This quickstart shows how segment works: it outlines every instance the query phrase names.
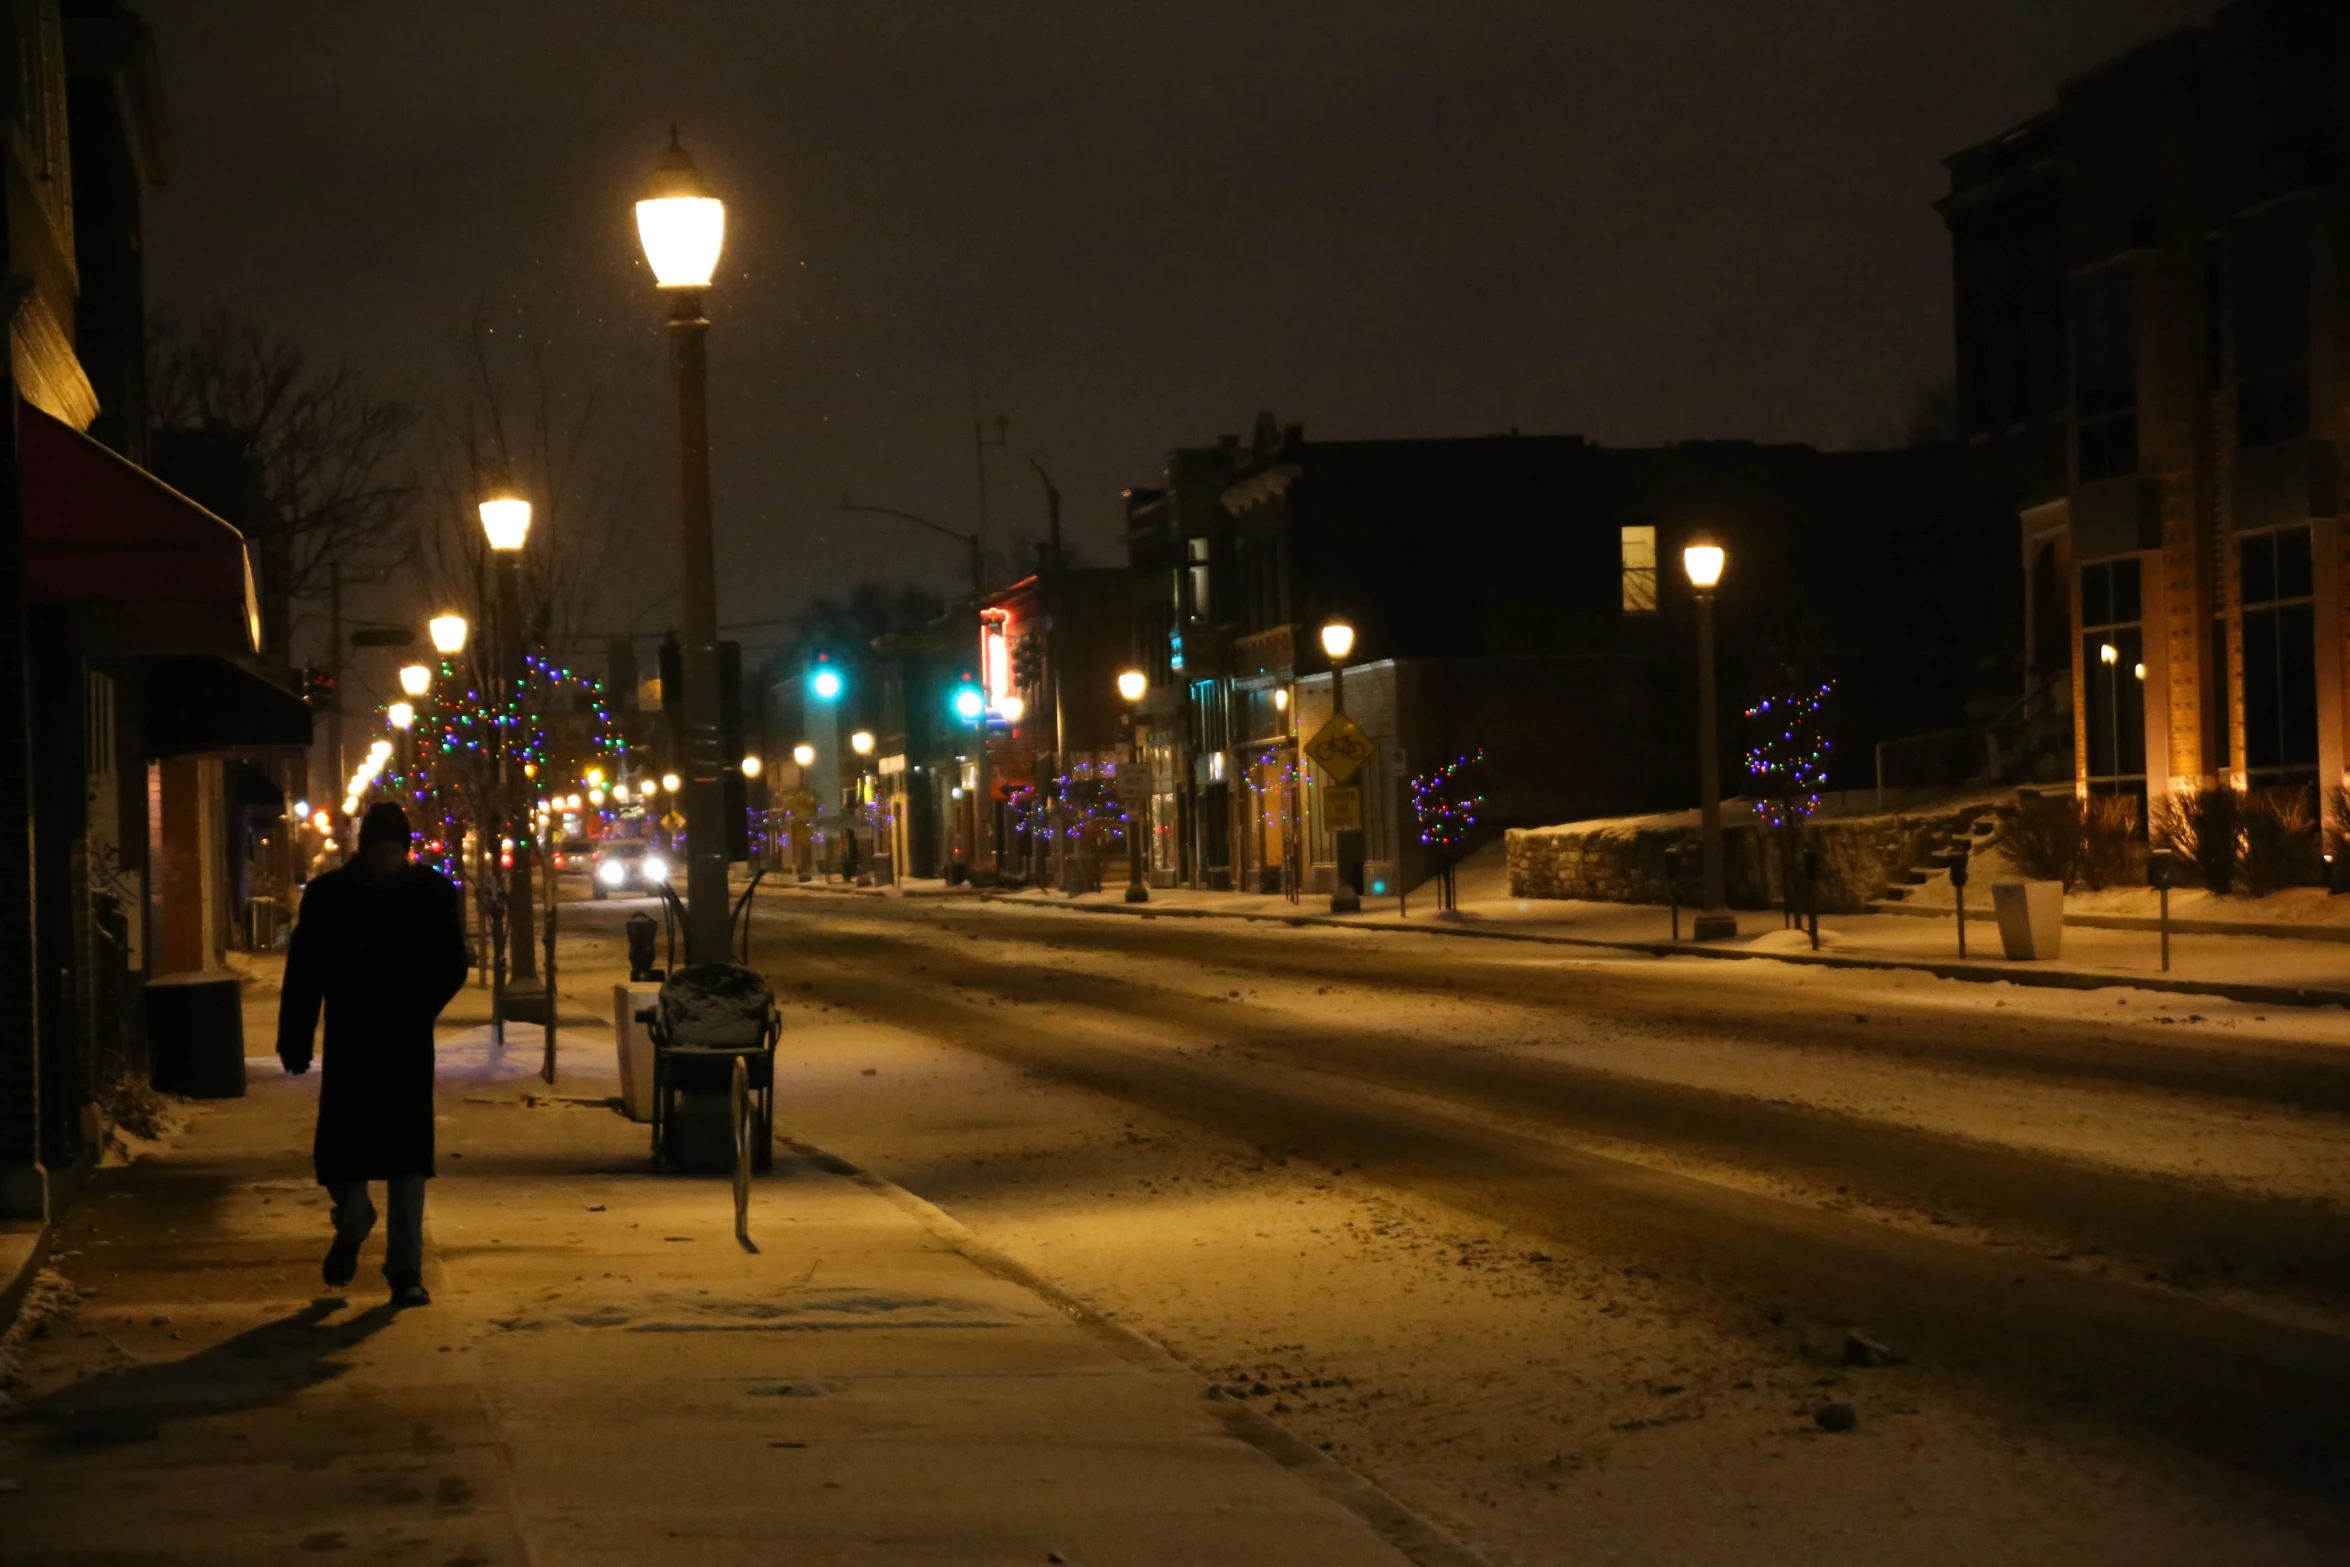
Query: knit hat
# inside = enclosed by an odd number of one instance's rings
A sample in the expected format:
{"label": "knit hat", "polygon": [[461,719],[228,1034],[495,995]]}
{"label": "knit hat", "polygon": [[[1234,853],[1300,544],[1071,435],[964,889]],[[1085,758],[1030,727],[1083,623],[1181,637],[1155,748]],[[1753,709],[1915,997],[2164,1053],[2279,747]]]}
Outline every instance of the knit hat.
{"label": "knit hat", "polygon": [[364,852],[380,844],[395,843],[404,849],[410,844],[413,835],[408,818],[398,804],[384,800],[371,806],[362,820],[359,838],[360,851]]}

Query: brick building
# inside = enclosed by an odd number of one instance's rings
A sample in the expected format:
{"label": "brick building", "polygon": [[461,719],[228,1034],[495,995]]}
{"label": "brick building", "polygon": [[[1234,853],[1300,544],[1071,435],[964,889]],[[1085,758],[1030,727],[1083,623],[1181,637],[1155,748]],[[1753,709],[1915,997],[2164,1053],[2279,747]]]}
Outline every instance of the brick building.
{"label": "brick building", "polygon": [[2084,792],[2159,796],[2183,788],[2333,785],[2344,777],[2343,452],[2350,381],[2350,237],[2341,172],[2350,136],[2350,33],[2342,6],[2301,0],[2237,0],[2203,26],[2159,37],[2059,86],[2053,109],[1949,159],[1950,193],[1939,205],[1952,235],[1964,492],[1977,544],[2001,564],[1985,576],[1977,630],[2019,696],[2043,684],[2070,707],[2074,782]]}
{"label": "brick building", "polygon": [[1957,720],[1964,700],[1963,571],[1949,448],[1840,453],[1732,441],[1609,450],[1574,436],[1323,442],[1261,415],[1251,438],[1172,452],[1163,487],[1128,492],[1128,549],[1136,580],[1136,653],[1153,686],[1145,711],[1152,790],[1150,874],[1158,883],[1261,890],[1328,888],[1337,859],[1318,804],[1325,778],[1298,750],[1329,710],[1331,680],[1315,634],[1325,619],[1346,618],[1359,633],[1344,679],[1345,706],[1378,747],[1363,783],[1368,883],[1425,872],[1398,793],[1399,778],[1483,749],[1490,827],[1691,805],[1697,794],[1692,599],[1679,565],[1681,546],[1701,528],[1725,544],[1731,564],[1718,599],[1726,771],[1737,772],[1739,708],[1791,678],[1839,681],[1839,742],[1864,781],[1872,742]]}

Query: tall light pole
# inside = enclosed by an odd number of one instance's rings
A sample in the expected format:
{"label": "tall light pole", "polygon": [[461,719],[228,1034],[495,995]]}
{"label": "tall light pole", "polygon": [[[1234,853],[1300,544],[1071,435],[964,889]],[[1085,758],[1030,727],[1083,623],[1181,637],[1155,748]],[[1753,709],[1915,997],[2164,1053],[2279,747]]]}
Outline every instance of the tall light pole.
{"label": "tall light pole", "polygon": [[1713,596],[1726,564],[1725,551],[1702,533],[1685,546],[1682,559],[1696,599],[1701,810],[1701,909],[1695,914],[1693,938],[1702,941],[1736,937],[1738,924],[1726,904],[1720,794],[1718,725],[1713,617]]}
{"label": "tall light pole", "polygon": [[[1143,878],[1142,837],[1148,814],[1147,795],[1142,795],[1143,804],[1137,808],[1138,790],[1121,787],[1120,794],[1125,797],[1126,834],[1129,864],[1129,881],[1125,896],[1127,903],[1149,902],[1149,893]],[[1129,669],[1117,676],[1117,691],[1128,706],[1129,740],[1128,766],[1139,779],[1142,762],[1140,738],[1140,706],[1148,691],[1148,678],[1140,669]]]}
{"label": "tall light pole", "polygon": [[[508,975],[503,994],[505,1016],[527,1021],[543,1015],[545,999],[536,969],[531,852],[535,826],[530,812],[520,804],[526,780],[515,752],[517,735],[513,726],[501,724],[495,732],[498,751],[498,817],[493,839],[511,837],[515,845],[507,881]],[[478,508],[496,572],[500,695],[527,705],[526,642],[520,604],[519,570],[532,519],[532,505],[507,483],[494,484]],[[501,846],[493,840],[493,855]]]}
{"label": "tall light pole", "polygon": [[730,953],[727,839],[722,771],[731,762],[721,754],[715,585],[707,430],[704,292],[711,282],[724,237],[724,203],[708,194],[693,162],[677,141],[673,127],[671,145],[656,164],[646,195],[635,208],[643,250],[660,290],[667,294],[677,432],[684,639],[681,656],[685,690],[684,800],[688,853],[686,953],[689,964],[726,962]]}
{"label": "tall light pole", "polygon": [[[1362,831],[1359,826],[1334,832],[1334,848],[1337,864],[1329,911],[1334,914],[1354,913],[1360,910],[1360,888],[1357,884],[1362,864]],[[1347,621],[1332,619],[1320,628],[1320,643],[1332,670],[1332,716],[1343,716],[1343,667],[1355,644],[1355,630]]]}

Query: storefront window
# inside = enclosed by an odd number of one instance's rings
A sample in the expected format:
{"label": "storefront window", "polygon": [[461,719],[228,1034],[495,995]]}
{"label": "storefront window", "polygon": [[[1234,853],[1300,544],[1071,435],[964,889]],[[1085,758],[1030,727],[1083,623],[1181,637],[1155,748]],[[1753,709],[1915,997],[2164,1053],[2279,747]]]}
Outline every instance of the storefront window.
{"label": "storefront window", "polygon": [[2129,558],[2085,565],[2081,570],[2082,612],[2082,662],[2087,690],[2086,727],[2088,781],[2092,792],[2129,793],[2143,798],[2145,792],[2144,663],[2140,561]]}
{"label": "storefront window", "polygon": [[2255,787],[2313,781],[2317,762],[2317,700],[2311,528],[2305,525],[2238,537],[2237,548],[2241,574],[2245,716],[2244,734],[2248,780]]}

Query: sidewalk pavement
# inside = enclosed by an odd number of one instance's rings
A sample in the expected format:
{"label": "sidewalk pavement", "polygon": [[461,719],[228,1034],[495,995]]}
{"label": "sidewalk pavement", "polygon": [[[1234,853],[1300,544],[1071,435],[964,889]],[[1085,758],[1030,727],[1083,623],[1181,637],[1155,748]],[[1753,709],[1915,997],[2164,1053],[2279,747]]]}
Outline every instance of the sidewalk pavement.
{"label": "sidewalk pavement", "polygon": [[[1041,890],[973,895],[994,903],[1144,917],[1226,918],[1562,944],[1719,959],[1769,959],[1843,967],[1915,969],[1954,979],[2078,989],[2125,985],[2274,1005],[2350,1005],[2350,950],[2332,930],[2306,936],[2224,934],[2172,931],[2170,971],[2161,970],[2159,933],[2123,916],[2094,914],[2098,927],[2066,922],[2059,961],[2010,961],[2003,957],[1986,886],[1969,903],[1965,960],[1959,958],[1953,911],[1822,915],[1820,951],[1814,953],[1807,937],[1786,927],[1779,910],[1737,910],[1741,936],[1721,942],[1671,941],[1672,913],[1666,906],[1510,898],[1496,865],[1463,867],[1457,918],[1437,914],[1432,886],[1412,893],[1401,912],[1396,897],[1364,897],[1358,914],[1333,916],[1326,893],[1291,901],[1283,896],[1152,888],[1148,903],[1128,904],[1121,883],[1072,897]],[[789,891],[935,897],[940,883],[911,883],[885,890],[810,885]],[[1690,934],[1691,910],[1680,910],[1681,935]]]}
{"label": "sidewalk pavement", "polygon": [[[287,1078],[267,1055],[249,1061],[250,1096],[206,1106],[167,1156],[98,1172],[65,1223],[54,1261],[85,1298],[32,1344],[34,1381],[0,1434],[0,1535],[11,1567],[90,1562],[184,1564],[384,1560],[483,1567],[508,1563],[1377,1563],[1474,1561],[1367,1484],[1254,1416],[1205,1399],[1199,1376],[999,1264],[935,1209],[810,1149],[784,1148],[754,1190],[750,1250],[737,1245],[727,1179],[646,1174],[648,1134],[605,1103],[617,1086],[609,1033],[585,1026],[615,975],[567,967],[565,1064],[557,1090],[538,1082],[536,1029],[494,1051],[480,1016],[444,1020],[439,1099],[441,1177],[432,1183],[427,1219],[429,1307],[396,1314],[383,1303],[380,1230],[347,1292],[317,1287],[328,1222],[306,1158],[318,1077]],[[249,993],[248,1048],[261,1049],[275,995],[262,983]]]}

